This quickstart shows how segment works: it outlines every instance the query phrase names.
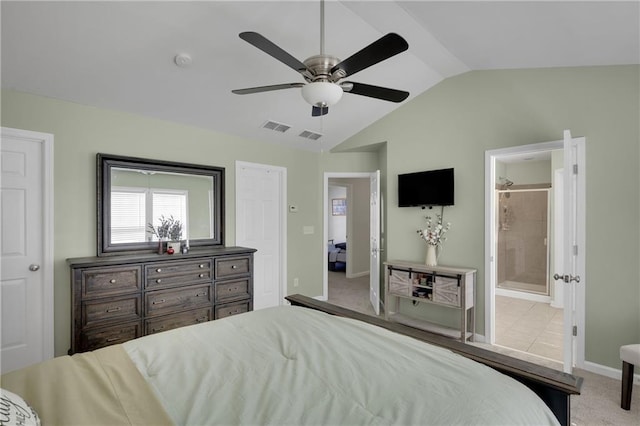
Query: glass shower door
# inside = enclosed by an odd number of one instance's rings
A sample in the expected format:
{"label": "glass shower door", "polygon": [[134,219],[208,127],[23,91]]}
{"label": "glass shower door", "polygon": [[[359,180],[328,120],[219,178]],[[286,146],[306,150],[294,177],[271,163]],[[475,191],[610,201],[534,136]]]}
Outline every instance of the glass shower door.
{"label": "glass shower door", "polygon": [[548,248],[549,220],[549,189],[523,189],[521,190],[498,190],[498,215],[498,246],[497,250],[498,288],[545,295],[549,295],[548,264],[549,252]]}

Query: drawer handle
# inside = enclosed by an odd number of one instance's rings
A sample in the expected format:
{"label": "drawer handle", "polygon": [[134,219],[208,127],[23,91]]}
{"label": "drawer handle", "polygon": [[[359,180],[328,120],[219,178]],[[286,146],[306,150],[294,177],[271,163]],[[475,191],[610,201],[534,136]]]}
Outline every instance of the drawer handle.
{"label": "drawer handle", "polygon": [[200,268],[204,268],[205,265],[204,264],[200,264],[199,267]]}
{"label": "drawer handle", "polygon": [[116,312],[121,310],[121,307],[114,307],[116,308],[111,308],[107,309],[107,311],[105,312],[109,313]]}
{"label": "drawer handle", "polygon": [[205,293],[198,293],[197,292],[196,297],[200,297],[205,296],[207,295],[206,291]]}
{"label": "drawer handle", "polygon": [[237,269],[237,264],[236,266],[235,264],[231,266],[231,269]]}
{"label": "drawer handle", "polygon": [[228,288],[229,293],[230,292],[236,291],[239,289],[236,287],[232,288]]}
{"label": "drawer handle", "polygon": [[112,279],[109,281],[111,284],[115,284],[116,283],[116,279]]}
{"label": "drawer handle", "polygon": [[106,342],[109,343],[114,342],[119,340],[119,338],[117,337],[112,337],[114,338],[110,338],[106,339]]}
{"label": "drawer handle", "polygon": [[166,300],[164,299],[158,299],[160,300],[156,300],[151,303],[155,305],[157,304],[160,304],[165,303]]}
{"label": "drawer handle", "polygon": [[204,276],[204,274],[199,274],[199,278],[203,278]]}
{"label": "drawer handle", "polygon": [[201,317],[203,318],[198,318],[197,317],[196,322],[201,323],[201,322],[205,322],[207,321],[207,317]]}
{"label": "drawer handle", "polygon": [[162,270],[161,268],[157,268],[156,271],[157,272],[159,273],[163,271]]}
{"label": "drawer handle", "polygon": [[164,330],[164,326],[162,326],[158,328],[154,328],[153,327],[152,332],[156,332]]}
{"label": "drawer handle", "polygon": [[158,279],[157,278],[156,283],[158,283],[158,284],[162,282],[162,279]]}

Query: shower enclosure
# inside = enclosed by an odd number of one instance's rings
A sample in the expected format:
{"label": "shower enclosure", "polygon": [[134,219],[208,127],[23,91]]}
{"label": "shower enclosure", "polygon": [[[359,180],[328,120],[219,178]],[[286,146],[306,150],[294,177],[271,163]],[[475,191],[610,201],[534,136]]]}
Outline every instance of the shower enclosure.
{"label": "shower enclosure", "polygon": [[497,190],[498,227],[497,268],[498,288],[502,289],[548,296],[549,292],[548,268],[549,250],[548,244],[549,240],[549,189],[509,189]]}

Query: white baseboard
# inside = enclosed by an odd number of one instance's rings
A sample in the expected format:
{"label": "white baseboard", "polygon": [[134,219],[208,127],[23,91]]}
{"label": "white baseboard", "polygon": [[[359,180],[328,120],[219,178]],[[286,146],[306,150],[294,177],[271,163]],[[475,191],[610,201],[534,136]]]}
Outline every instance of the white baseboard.
{"label": "white baseboard", "polygon": [[[622,370],[602,365],[587,361],[580,367],[578,367],[590,372],[618,380],[621,380],[622,374]],[[640,374],[634,374],[634,379],[633,381],[634,385],[640,385]]]}
{"label": "white baseboard", "polygon": [[345,274],[346,278],[350,279],[355,278],[357,278],[369,275],[369,270],[365,270],[367,271],[357,272],[358,273]]}

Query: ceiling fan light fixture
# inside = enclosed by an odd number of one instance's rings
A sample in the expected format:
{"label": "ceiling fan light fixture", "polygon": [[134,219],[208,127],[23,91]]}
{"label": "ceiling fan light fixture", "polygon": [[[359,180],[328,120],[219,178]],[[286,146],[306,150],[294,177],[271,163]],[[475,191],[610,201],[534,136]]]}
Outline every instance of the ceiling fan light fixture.
{"label": "ceiling fan light fixture", "polygon": [[320,107],[326,107],[334,105],[342,98],[343,90],[338,84],[327,82],[311,82],[302,87],[302,95],[306,102],[313,106]]}

